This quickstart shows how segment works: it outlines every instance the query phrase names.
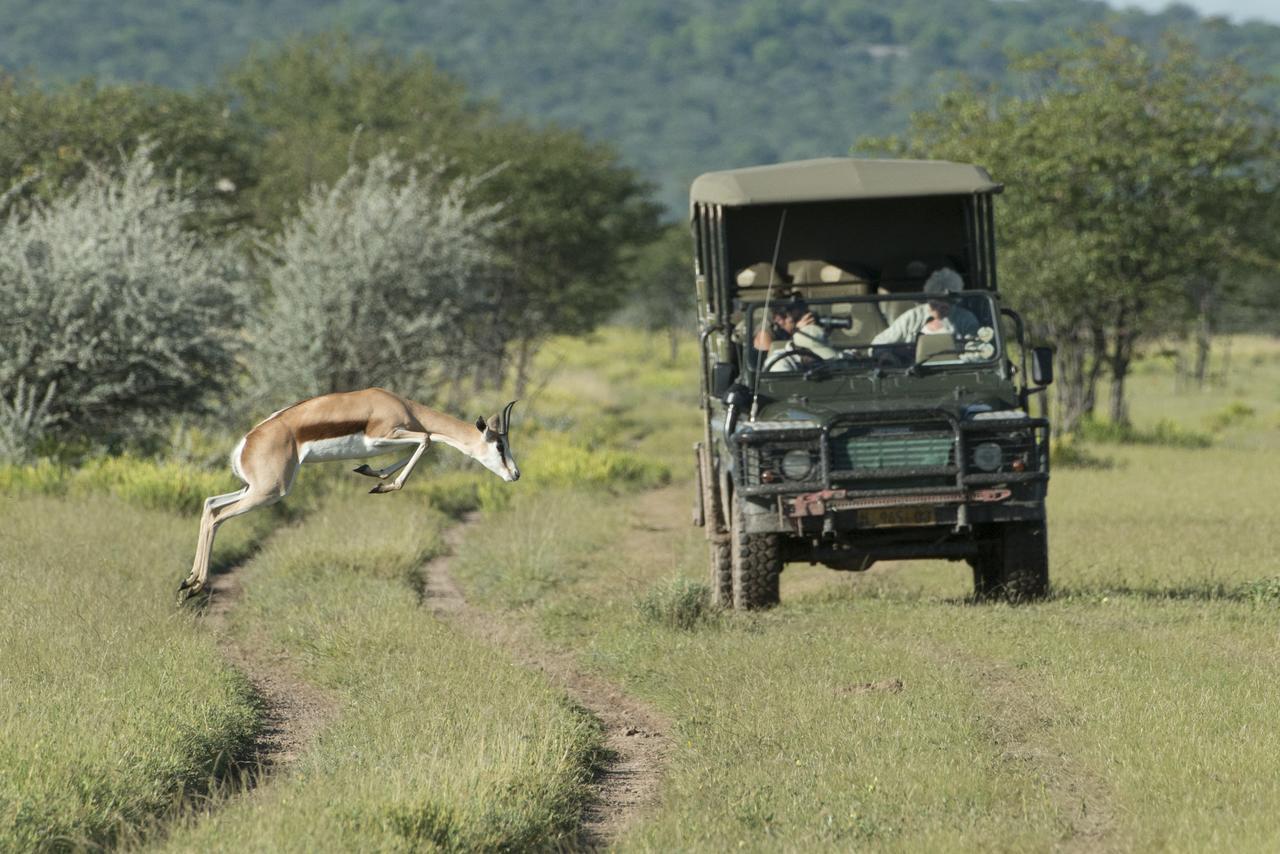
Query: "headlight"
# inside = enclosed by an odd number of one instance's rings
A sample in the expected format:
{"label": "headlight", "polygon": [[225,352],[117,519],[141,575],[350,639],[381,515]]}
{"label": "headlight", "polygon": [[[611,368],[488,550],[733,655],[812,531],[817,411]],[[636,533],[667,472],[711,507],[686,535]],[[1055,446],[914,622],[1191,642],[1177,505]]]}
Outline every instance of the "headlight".
{"label": "headlight", "polygon": [[787,452],[783,457],[781,463],[782,474],[789,480],[802,481],[809,478],[813,468],[813,460],[812,453],[805,449],[794,449]]}
{"label": "headlight", "polygon": [[1001,447],[997,444],[992,442],[985,442],[974,447],[973,458],[974,465],[985,471],[992,472],[999,468],[1002,462],[1003,456]]}

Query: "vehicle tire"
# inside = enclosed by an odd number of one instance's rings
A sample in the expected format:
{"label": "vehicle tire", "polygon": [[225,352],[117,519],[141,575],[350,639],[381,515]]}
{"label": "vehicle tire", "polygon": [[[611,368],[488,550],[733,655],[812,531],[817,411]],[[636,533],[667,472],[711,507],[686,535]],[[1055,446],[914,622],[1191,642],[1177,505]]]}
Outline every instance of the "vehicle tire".
{"label": "vehicle tire", "polygon": [[710,569],[709,582],[711,598],[711,603],[714,607],[727,608],[733,607],[733,589],[731,555],[730,545],[727,541],[719,542],[712,540],[709,544],[709,557]]}
{"label": "vehicle tire", "polygon": [[736,610],[753,610],[771,607],[779,603],[779,578],[782,568],[780,537],[775,534],[745,534],[743,501],[734,499],[730,532],[730,555],[733,603]]}
{"label": "vehicle tire", "polygon": [[1049,592],[1049,575],[1047,541],[1047,527],[1044,521],[1003,524],[981,545],[979,555],[969,562],[973,568],[975,597],[979,601],[1003,600],[1012,603],[1030,602],[1044,598]]}
{"label": "vehicle tire", "polygon": [[726,535],[728,527],[721,504],[718,480],[703,448],[699,448],[700,478],[702,489],[699,499],[702,503],[709,549],[709,583],[711,604],[715,607],[731,608],[733,604],[732,572],[730,558],[730,545]]}

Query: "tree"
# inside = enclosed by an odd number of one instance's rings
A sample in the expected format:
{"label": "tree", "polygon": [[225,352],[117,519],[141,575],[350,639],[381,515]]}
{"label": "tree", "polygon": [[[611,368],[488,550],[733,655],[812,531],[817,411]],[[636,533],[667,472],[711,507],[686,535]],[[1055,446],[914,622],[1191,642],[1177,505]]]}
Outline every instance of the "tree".
{"label": "tree", "polygon": [[0,232],[0,356],[0,388],[5,390],[0,419],[11,435],[5,441],[10,456],[26,455],[54,426],[63,435],[108,445],[126,442],[175,413],[206,411],[236,380],[237,327],[244,305],[241,288],[245,272],[239,254],[229,245],[203,240],[185,224],[204,213],[189,189],[161,177],[152,158],[156,146],[144,143],[115,170],[94,169],[66,196],[11,213]]}
{"label": "tree", "polygon": [[681,334],[694,328],[695,306],[692,270],[692,242],[687,225],[677,224],[668,227],[657,240],[637,251],[626,266],[630,297],[627,309],[627,318],[642,328],[654,333],[665,332],[668,338],[670,361],[676,361]]}
{"label": "tree", "polygon": [[508,342],[517,344],[517,377],[540,342],[551,334],[584,332],[618,308],[626,294],[617,269],[623,252],[651,240],[656,233],[658,207],[648,199],[648,189],[608,146],[586,140],[581,133],[502,119],[491,105],[468,102],[464,88],[421,55],[403,58],[383,50],[357,47],[346,37],[330,35],[293,42],[279,50],[256,54],[228,76],[228,89],[260,141],[259,172],[265,177],[253,192],[258,224],[273,231],[298,198],[316,183],[331,184],[349,168],[393,148],[409,160],[426,152],[449,163],[449,175],[489,175],[473,187],[477,204],[503,204],[503,238],[493,245],[504,274],[497,282],[488,338],[491,348],[475,366],[476,378],[502,379]]}
{"label": "tree", "polygon": [[1001,198],[998,225],[1002,246],[1002,285],[1016,304],[1033,305],[1032,328],[1059,347],[1059,421],[1068,431],[1095,408],[1097,382],[1104,373],[1111,375],[1111,419],[1128,422],[1125,383],[1139,343],[1146,338],[1183,331],[1194,312],[1186,285],[1190,277],[1221,272],[1226,258],[1242,264],[1258,258],[1247,238],[1270,190],[1278,185],[1276,120],[1249,97],[1253,79],[1234,63],[1205,63],[1187,43],[1170,38],[1158,56],[1110,32],[1098,31],[1069,48],[1038,54],[1015,63],[1027,82],[1023,95],[1006,97],[969,88],[944,97],[936,112],[915,115],[909,140],[879,141],[896,152],[982,163],[1010,188]]}
{"label": "tree", "polygon": [[410,396],[429,397],[442,379],[457,375],[491,345],[482,335],[490,326],[495,276],[493,242],[498,229],[497,206],[474,203],[476,180],[446,177],[442,164],[426,162],[421,169],[405,165],[386,153],[353,167],[329,188],[316,187],[270,245],[268,274],[271,297],[253,326],[255,385],[261,397],[276,402],[382,384]]}
{"label": "tree", "polygon": [[47,88],[26,79],[2,77],[0,85],[0,189],[19,188],[9,200],[34,199],[49,201],[73,189],[98,163],[117,162],[123,152],[134,149],[141,138],[150,139],[150,158],[160,175],[182,182],[184,195],[199,208],[196,226],[229,227],[242,218],[239,200],[256,182],[248,130],[225,98],[208,92],[183,93],[154,86],[101,85],[91,80]]}

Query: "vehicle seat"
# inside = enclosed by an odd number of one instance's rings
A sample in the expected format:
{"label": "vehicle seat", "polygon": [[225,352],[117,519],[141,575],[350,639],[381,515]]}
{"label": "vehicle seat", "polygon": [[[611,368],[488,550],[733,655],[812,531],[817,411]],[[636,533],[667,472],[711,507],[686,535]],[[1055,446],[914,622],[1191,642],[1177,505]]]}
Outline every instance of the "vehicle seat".
{"label": "vehicle seat", "polygon": [[[881,312],[883,312],[886,323],[891,324],[903,314],[921,303],[913,300],[889,300],[879,302],[878,305]],[[877,293],[883,295],[891,294],[895,292],[879,286]]]}
{"label": "vehicle seat", "polygon": [[875,335],[887,328],[887,324],[877,307],[872,303],[860,302],[856,303],[835,303],[830,306],[832,317],[848,317],[852,323],[849,329],[832,329],[829,333],[829,341],[832,347],[839,349],[868,346]]}
{"label": "vehicle seat", "polygon": [[951,333],[939,332],[937,333],[920,333],[916,339],[916,348],[915,361],[919,363],[933,354],[957,350],[957,343],[955,337]]}
{"label": "vehicle seat", "polygon": [[741,288],[753,288],[766,289],[772,283],[775,288],[790,281],[777,270],[768,262],[757,262],[738,271],[735,277],[737,285]]}

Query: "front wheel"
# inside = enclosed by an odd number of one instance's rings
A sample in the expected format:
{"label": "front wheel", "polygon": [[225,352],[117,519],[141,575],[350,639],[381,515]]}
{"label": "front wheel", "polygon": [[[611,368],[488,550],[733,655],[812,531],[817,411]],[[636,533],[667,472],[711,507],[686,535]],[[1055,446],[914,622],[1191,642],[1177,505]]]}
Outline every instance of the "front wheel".
{"label": "front wheel", "polygon": [[1014,604],[1042,599],[1049,593],[1049,575],[1046,522],[1006,523],[990,538],[982,544],[979,555],[971,561],[974,573],[975,598],[980,601],[1004,600]]}
{"label": "front wheel", "polygon": [[731,548],[728,541],[718,541],[713,539],[709,543],[709,556],[710,572],[709,577],[712,606],[727,608],[733,607],[733,589],[731,555]]}
{"label": "front wheel", "polygon": [[775,534],[749,534],[745,532],[743,502],[739,499],[732,501],[733,507],[730,534],[730,556],[733,602],[735,608],[739,610],[753,610],[771,607],[779,603],[779,579],[782,567],[780,538]]}

